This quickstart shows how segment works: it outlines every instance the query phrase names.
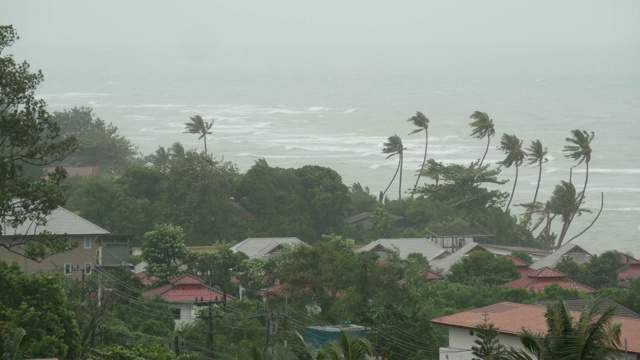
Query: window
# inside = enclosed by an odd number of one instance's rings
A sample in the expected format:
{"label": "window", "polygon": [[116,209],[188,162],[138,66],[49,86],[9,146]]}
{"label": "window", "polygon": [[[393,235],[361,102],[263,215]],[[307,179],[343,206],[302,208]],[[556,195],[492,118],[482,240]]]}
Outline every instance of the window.
{"label": "window", "polygon": [[91,237],[89,236],[85,236],[84,239],[84,249],[91,249]]}
{"label": "window", "polygon": [[86,275],[90,275],[91,273],[91,263],[87,262],[85,262],[84,267],[84,274]]}
{"label": "window", "polygon": [[63,271],[64,275],[70,275],[72,272],[72,264],[70,263],[65,263],[64,266]]}
{"label": "window", "polygon": [[176,320],[180,320],[181,318],[181,309],[179,308],[174,308],[173,310],[172,308],[173,318]]}

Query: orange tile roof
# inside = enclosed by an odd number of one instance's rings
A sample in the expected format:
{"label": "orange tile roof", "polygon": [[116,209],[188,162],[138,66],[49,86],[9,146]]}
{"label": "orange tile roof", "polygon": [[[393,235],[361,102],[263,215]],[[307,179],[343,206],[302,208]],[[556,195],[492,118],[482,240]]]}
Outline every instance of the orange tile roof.
{"label": "orange tile roof", "polygon": [[[502,302],[496,304],[431,320],[435,324],[466,328],[474,328],[484,322],[484,316],[487,316],[489,322],[494,324],[502,334],[518,335],[522,329],[528,329],[545,335],[547,328],[545,316],[546,308],[537,306],[506,302]],[[640,319],[636,319],[620,317],[614,317],[613,323],[621,323],[621,334],[620,338],[622,344],[619,350],[624,351],[625,338],[627,342],[627,351],[633,353],[640,354],[640,323]],[[576,311],[572,311],[574,318],[579,317],[580,312]]]}
{"label": "orange tile roof", "polygon": [[[223,301],[224,297],[224,293],[218,289],[206,286],[202,280],[191,275],[185,274],[171,280],[167,284],[143,293],[142,296],[145,300],[157,295],[166,301],[172,303],[194,303],[198,301],[202,302],[213,301]],[[234,300],[232,296],[226,294],[226,301]]]}

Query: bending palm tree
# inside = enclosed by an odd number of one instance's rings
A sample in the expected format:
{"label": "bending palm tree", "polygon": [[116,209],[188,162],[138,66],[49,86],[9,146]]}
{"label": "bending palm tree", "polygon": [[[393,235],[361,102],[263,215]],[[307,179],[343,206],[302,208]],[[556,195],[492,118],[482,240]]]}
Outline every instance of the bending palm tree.
{"label": "bending palm tree", "polygon": [[506,158],[498,163],[508,168],[515,165],[516,174],[511,195],[505,209],[507,211],[513,198],[517,183],[519,172],[518,174],[519,167],[523,162],[527,154],[525,152],[522,148],[522,140],[519,139],[514,135],[503,134],[499,148],[501,150],[507,155]]}
{"label": "bending palm tree", "polygon": [[214,121],[210,123],[204,121],[200,115],[196,115],[190,118],[191,122],[185,123],[185,129],[186,129],[185,133],[200,134],[197,140],[204,139],[205,156],[207,153],[207,148],[206,135],[211,133],[210,129],[213,125]]}
{"label": "bending palm tree", "polygon": [[480,139],[487,137],[487,146],[484,154],[482,158],[479,163],[479,166],[481,166],[487,154],[490,144],[490,138],[495,135],[495,131],[493,121],[485,112],[476,111],[469,117],[475,120],[469,124],[473,129],[471,135],[473,137]]}
{"label": "bending palm tree", "polygon": [[436,185],[438,185],[442,175],[444,164],[440,162],[436,162],[433,158],[428,160],[426,164],[426,168],[423,168],[422,171],[424,175],[434,180]]}
{"label": "bending palm tree", "polygon": [[[585,181],[584,183],[582,192],[578,201],[578,204],[582,204],[585,195],[589,174],[589,163],[591,159],[591,154],[592,150],[590,144],[594,137],[594,132],[589,133],[585,130],[575,129],[571,131],[573,138],[565,138],[569,145],[565,145],[563,152],[564,151],[569,153],[565,157],[578,161],[577,166],[584,162],[586,167]],[[571,217],[572,220],[575,215],[575,212]],[[562,235],[560,240],[562,240]]]}
{"label": "bending palm tree", "polygon": [[394,135],[388,138],[388,142],[384,143],[382,151],[383,154],[388,154],[387,159],[395,155],[399,155],[399,159],[398,166],[394,175],[390,183],[382,194],[381,198],[384,198],[384,196],[398,174],[400,172],[399,185],[399,199],[401,198],[402,180],[403,151],[406,149],[403,145],[401,138],[397,135]]}
{"label": "bending palm tree", "polygon": [[507,355],[507,359],[529,360],[533,358],[528,354],[533,354],[539,360],[563,359],[570,360],[597,359],[612,359],[620,357],[617,348],[621,347],[620,337],[621,325],[612,323],[615,315],[615,308],[612,307],[599,312],[600,302],[596,302],[592,305],[583,308],[578,319],[574,320],[571,312],[562,300],[556,304],[548,307],[545,316],[548,329],[545,335],[524,330],[520,334],[520,340],[526,350],[511,350]]}
{"label": "bending palm tree", "polygon": [[[531,142],[531,144],[527,150],[527,165],[532,165],[537,164],[539,171],[537,184],[533,200],[531,204],[535,205],[537,200],[537,196],[539,191],[539,187],[541,182],[542,168],[542,163],[549,161],[546,157],[547,153],[547,148],[542,146],[540,140],[536,140]],[[532,210],[528,208],[525,216],[524,223],[527,227],[531,220],[531,216]]]}
{"label": "bending palm tree", "polygon": [[429,119],[425,115],[420,112],[417,112],[416,115],[407,120],[411,122],[418,128],[411,132],[409,135],[420,132],[424,130],[425,132],[425,148],[423,162],[420,170],[418,173],[418,177],[414,186],[414,192],[417,187],[419,183],[420,178],[422,174],[422,170],[424,170],[427,158],[428,138],[428,133]]}
{"label": "bending palm tree", "polygon": [[171,154],[170,154],[172,159],[179,158],[184,158],[185,152],[183,145],[179,142],[174,142],[170,148]]}
{"label": "bending palm tree", "polygon": [[582,196],[582,194],[577,194],[575,187],[572,183],[561,181],[561,185],[556,185],[550,201],[550,209],[552,214],[560,216],[563,224],[562,229],[557,242],[557,248],[560,248],[574,217],[576,213],[589,212],[589,210],[587,209],[580,208]]}
{"label": "bending palm tree", "polygon": [[171,149],[165,149],[164,147],[160,146],[159,147],[155,152],[155,153],[150,155],[149,157],[149,161],[156,167],[162,169],[167,165],[170,159],[171,155]]}

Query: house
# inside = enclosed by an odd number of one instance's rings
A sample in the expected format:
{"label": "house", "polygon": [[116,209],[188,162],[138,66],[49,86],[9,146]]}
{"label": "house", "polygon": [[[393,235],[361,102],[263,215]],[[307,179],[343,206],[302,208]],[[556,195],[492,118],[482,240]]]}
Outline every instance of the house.
{"label": "house", "polygon": [[257,259],[265,261],[275,254],[285,246],[292,246],[300,244],[304,244],[302,241],[295,237],[281,237],[277,238],[248,238],[230,248],[234,252],[241,252],[247,255],[251,259]]}
{"label": "house", "polygon": [[452,253],[463,247],[467,244],[472,242],[476,242],[487,239],[493,239],[493,235],[482,229],[476,228],[460,228],[453,230],[431,229],[426,230],[429,239],[433,242]]}
{"label": "house", "polygon": [[169,283],[145,292],[142,294],[142,298],[147,300],[155,296],[157,296],[168,302],[173,309],[173,315],[177,327],[192,323],[197,317],[200,311],[209,306],[218,306],[234,299],[233,297],[222,292],[221,290],[205,285],[204,281],[190,274],[184,274],[169,281]]}
{"label": "house", "polygon": [[554,284],[559,286],[564,289],[571,289],[586,293],[592,294],[598,292],[596,290],[573,280],[569,279],[567,275],[552,268],[546,267],[544,268],[530,271],[522,276],[520,279],[509,282],[502,286],[513,288],[524,288],[536,292],[543,292],[546,287]]}
{"label": "house", "polygon": [[487,251],[483,245],[473,242],[469,242],[457,251],[450,255],[442,258],[436,259],[430,263],[432,270],[440,273],[445,275],[449,273],[452,266],[466,256],[467,256],[476,251]]}
{"label": "house", "polygon": [[22,240],[36,239],[43,232],[64,236],[69,240],[70,250],[45,258],[41,263],[13,253],[0,245],[0,259],[8,262],[16,261],[26,273],[32,273],[42,271],[51,273],[60,272],[67,276],[76,277],[83,275],[90,275],[96,266],[130,266],[129,259],[129,239],[125,237],[111,236],[108,231],[59,206],[46,217],[46,224],[23,223],[15,228],[3,225],[0,241],[9,242],[16,236]]}
{"label": "house", "polygon": [[389,250],[397,250],[401,259],[406,259],[409,254],[414,253],[418,253],[422,255],[430,262],[434,260],[442,258],[450,254],[438,245],[425,238],[396,238],[394,239],[380,239],[373,241],[357,250],[358,253],[373,252],[379,255],[381,259],[387,258]]}
{"label": "house", "polygon": [[562,259],[566,258],[570,258],[574,261],[579,264],[586,263],[590,259],[591,255],[590,253],[578,245],[574,243],[567,243],[549,255],[540,260],[533,263],[530,267],[533,269],[540,269],[546,267],[554,268]]}
{"label": "house", "polygon": [[618,274],[619,286],[629,288],[634,281],[640,278],[640,261],[627,254],[622,253],[618,252],[619,262],[622,267]]}
{"label": "house", "polygon": [[[638,319],[640,319],[640,314],[637,313],[619,304],[614,301],[607,299],[601,299],[595,300],[592,299],[588,300],[564,300],[564,304],[572,311],[580,312],[585,306],[591,306],[597,301],[600,303],[599,312],[600,313],[604,310],[612,307],[615,308],[615,315],[619,317]],[[556,301],[539,301],[532,304],[546,308],[548,305],[552,305],[556,303]]]}
{"label": "house", "polygon": [[[515,257],[511,255],[505,255],[505,258],[509,260],[515,265],[518,270],[523,276],[531,271],[530,264],[525,261]],[[483,245],[484,248],[487,245]]]}
{"label": "house", "polygon": [[[545,317],[546,308],[533,305],[527,305],[504,302],[431,320],[433,323],[447,327],[449,336],[449,347],[439,348],[439,360],[470,360],[474,358],[470,348],[476,345],[473,341],[477,339],[475,327],[486,321],[493,324],[499,331],[499,341],[502,346],[523,349],[518,337],[521,330],[526,329],[543,334],[547,332]],[[614,317],[613,323],[621,323],[621,345],[617,348],[620,352],[621,358],[628,360],[637,360],[640,356],[640,319]],[[579,312],[572,312],[575,319],[579,316]]]}
{"label": "house", "polygon": [[[345,219],[345,222],[351,227],[355,229],[367,230],[371,230],[373,227],[373,223],[372,219],[373,213],[369,212],[364,212]],[[396,230],[401,231],[412,228],[415,224],[412,222],[401,216],[393,215],[389,215],[389,216],[393,222],[393,228]]]}
{"label": "house", "polygon": [[483,242],[483,246],[489,251],[497,255],[511,255],[515,252],[520,252],[528,254],[532,258],[534,262],[542,259],[551,254],[553,252],[545,250],[536,248],[515,246],[511,246],[488,244],[484,244]]}
{"label": "house", "polygon": [[[94,175],[100,174],[100,166],[92,166],[88,167],[63,167],[68,176],[77,176],[86,177]],[[55,171],[57,167],[44,167],[43,171],[45,175]]]}

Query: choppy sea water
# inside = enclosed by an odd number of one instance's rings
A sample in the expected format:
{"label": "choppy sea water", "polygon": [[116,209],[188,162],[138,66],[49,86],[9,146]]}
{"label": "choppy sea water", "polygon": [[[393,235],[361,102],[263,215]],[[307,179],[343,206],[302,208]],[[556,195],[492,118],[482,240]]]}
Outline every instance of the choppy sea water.
{"label": "choppy sea water", "polygon": [[[360,183],[376,194],[388,186],[397,165],[397,157],[388,158],[380,152],[388,136],[399,134],[406,147],[402,191],[412,187],[423,156],[424,133],[408,135],[415,128],[406,120],[420,110],[430,119],[428,157],[442,162],[467,164],[482,156],[487,141],[470,138],[469,115],[476,110],[487,112],[494,120],[496,132],[485,162],[495,163],[503,158],[497,147],[502,133],[516,134],[526,145],[539,138],[549,151],[549,160],[544,166],[538,201],[547,201],[559,180],[568,180],[570,167],[576,164],[565,158],[562,150],[571,129],[577,128],[595,132],[585,207],[594,211],[575,219],[567,239],[581,231],[592,221],[600,206],[600,192],[604,193],[604,211],[591,229],[574,241],[594,253],[615,249],[640,256],[640,126],[637,116],[640,111],[640,82],[624,74],[606,77],[591,75],[560,76],[531,74],[489,77],[466,74],[457,77],[382,73],[359,76],[347,73],[330,74],[325,71],[317,75],[283,76],[268,73],[167,80],[110,79],[106,81],[77,84],[45,83],[40,92],[52,111],[90,105],[100,118],[117,126],[145,155],[179,140],[187,148],[203,149],[203,144],[193,135],[183,133],[185,124],[194,113],[215,121],[207,148],[218,158],[236,163],[242,171],[248,170],[257,159],[265,158],[271,166],[294,167],[313,164],[330,167],[342,175],[345,184]],[[513,203],[532,201],[537,180],[538,168],[522,166]],[[580,190],[585,175],[584,164],[573,169],[573,181]],[[516,171],[504,168],[501,177],[512,180]],[[392,199],[398,196],[398,180],[387,193]],[[511,191],[512,181],[501,189]]]}

